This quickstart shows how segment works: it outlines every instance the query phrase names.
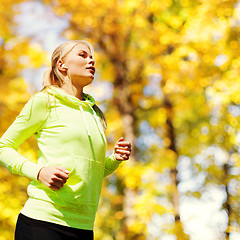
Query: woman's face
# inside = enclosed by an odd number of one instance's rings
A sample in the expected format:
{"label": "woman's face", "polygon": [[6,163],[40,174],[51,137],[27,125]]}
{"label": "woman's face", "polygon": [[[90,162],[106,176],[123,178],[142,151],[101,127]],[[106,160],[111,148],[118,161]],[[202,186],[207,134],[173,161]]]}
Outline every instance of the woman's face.
{"label": "woman's face", "polygon": [[86,46],[82,44],[77,44],[66,57],[64,61],[64,65],[68,68],[67,70],[71,77],[72,83],[78,85],[85,86],[89,84],[93,81],[95,72],[95,61],[89,48]]}

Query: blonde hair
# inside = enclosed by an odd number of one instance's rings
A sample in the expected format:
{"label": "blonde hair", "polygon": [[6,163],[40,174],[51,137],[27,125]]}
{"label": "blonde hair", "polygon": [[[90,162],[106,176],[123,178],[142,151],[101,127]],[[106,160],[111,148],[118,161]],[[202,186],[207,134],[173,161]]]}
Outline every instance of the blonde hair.
{"label": "blonde hair", "polygon": [[[94,49],[92,45],[88,42],[84,40],[71,40],[62,44],[56,48],[52,54],[51,61],[51,69],[45,72],[43,78],[43,87],[42,91],[49,86],[53,85],[57,87],[61,88],[64,82],[64,76],[59,70],[57,66],[57,63],[59,59],[63,60],[64,61],[67,55],[71,52],[73,48],[79,44],[82,44],[88,47],[93,57],[94,53]],[[107,123],[104,115],[100,108],[95,104],[93,106],[94,111],[99,115],[99,116],[104,129],[105,131],[107,128]]]}

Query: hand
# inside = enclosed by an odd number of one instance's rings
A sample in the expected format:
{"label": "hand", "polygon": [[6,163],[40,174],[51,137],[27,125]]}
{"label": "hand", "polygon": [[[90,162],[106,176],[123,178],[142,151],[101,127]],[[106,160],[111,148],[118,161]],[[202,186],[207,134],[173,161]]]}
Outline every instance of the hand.
{"label": "hand", "polygon": [[57,190],[61,188],[66,182],[69,177],[69,171],[63,167],[57,166],[53,166],[49,167],[45,167],[41,168],[38,174],[38,180],[48,187],[54,190]]}
{"label": "hand", "polygon": [[114,155],[116,159],[116,160],[120,161],[124,161],[129,159],[131,152],[131,143],[127,142],[129,141],[124,141],[123,137],[121,137],[117,142],[115,145],[114,150]]}

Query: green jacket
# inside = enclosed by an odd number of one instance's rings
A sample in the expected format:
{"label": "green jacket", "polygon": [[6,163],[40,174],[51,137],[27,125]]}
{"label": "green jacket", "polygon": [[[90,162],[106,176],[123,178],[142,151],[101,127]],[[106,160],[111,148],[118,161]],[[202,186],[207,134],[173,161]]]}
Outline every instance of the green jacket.
{"label": "green jacket", "polygon": [[[27,190],[29,197],[24,207],[21,211],[24,215],[35,219],[42,220],[76,228],[83,229],[93,230],[94,220],[98,205],[102,184],[103,177],[109,175],[118,167],[120,162],[115,159],[114,154],[106,158],[106,137],[99,117],[93,109],[94,100],[90,95],[84,94],[84,100],[82,101],[59,88],[52,86],[47,88],[43,91],[35,94],[24,107],[19,115],[0,140],[0,163],[13,173],[22,175],[32,179]],[[44,166],[56,166],[56,165],[65,167],[70,173],[66,184],[59,190],[52,190],[37,180],[37,176],[40,169]],[[39,149],[38,164],[34,163],[17,152],[20,145],[33,134],[36,136]]]}

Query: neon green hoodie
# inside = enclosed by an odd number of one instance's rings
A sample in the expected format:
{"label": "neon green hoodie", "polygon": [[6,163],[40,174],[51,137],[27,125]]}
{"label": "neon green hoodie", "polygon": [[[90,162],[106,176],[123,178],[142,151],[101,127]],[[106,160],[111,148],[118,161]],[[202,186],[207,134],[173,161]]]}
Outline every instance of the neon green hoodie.
{"label": "neon green hoodie", "polygon": [[[98,205],[102,184],[103,177],[109,175],[118,167],[120,162],[115,159],[114,154],[106,158],[106,140],[103,128],[100,122],[100,118],[92,108],[95,102],[90,95],[84,94],[84,101],[82,101],[59,88],[52,86],[47,88],[43,91],[35,94],[24,107],[19,115],[0,140],[0,163],[13,173],[22,175],[32,179],[27,190],[29,197],[24,207],[21,211],[24,215],[35,219],[42,220],[76,228],[83,229],[93,230],[94,220]],[[37,180],[38,171],[44,166],[61,166],[66,168],[70,173],[66,184],[59,190],[52,190]],[[18,147],[33,134],[36,136],[39,149],[38,164],[34,163],[17,152]]]}

